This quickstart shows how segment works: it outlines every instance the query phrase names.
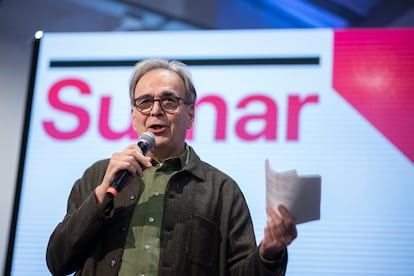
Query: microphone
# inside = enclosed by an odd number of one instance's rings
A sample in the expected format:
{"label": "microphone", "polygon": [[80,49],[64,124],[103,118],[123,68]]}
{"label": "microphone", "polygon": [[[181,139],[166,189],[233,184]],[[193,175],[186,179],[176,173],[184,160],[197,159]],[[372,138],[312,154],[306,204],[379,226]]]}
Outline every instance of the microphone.
{"label": "microphone", "polygon": [[[117,174],[107,190],[106,194],[111,198],[113,198],[122,190],[131,174],[128,170],[122,170]],[[155,135],[151,132],[146,131],[148,132],[143,132],[139,137],[137,144],[138,146],[141,150],[144,156],[148,153],[149,150],[155,146],[156,142]]]}

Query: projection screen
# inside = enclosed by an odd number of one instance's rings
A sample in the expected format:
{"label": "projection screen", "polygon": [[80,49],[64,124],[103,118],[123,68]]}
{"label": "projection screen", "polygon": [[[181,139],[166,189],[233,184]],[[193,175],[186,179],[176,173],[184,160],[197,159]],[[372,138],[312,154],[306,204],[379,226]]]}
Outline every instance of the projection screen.
{"label": "projection screen", "polygon": [[204,160],[219,168],[236,180],[244,193],[251,212],[258,242],[262,237],[266,220],[265,205],[265,160],[269,159],[273,169],[280,172],[296,169],[299,175],[322,175],[321,219],[298,225],[298,237],[289,248],[288,275],[412,275],[414,268],[414,112],[414,29],[371,29],[349,30],[314,29],[310,30],[263,30],[105,33],[46,33],[35,40],[32,75],[27,108],[7,266],[11,275],[48,275],[45,257],[47,242],[54,228],[63,218],[69,193],[74,182],[93,161],[109,157],[137,139],[130,126],[130,107],[128,95],[128,82],[135,62],[150,57],[160,57],[180,60],[189,65],[198,94],[195,122],[186,140]]}

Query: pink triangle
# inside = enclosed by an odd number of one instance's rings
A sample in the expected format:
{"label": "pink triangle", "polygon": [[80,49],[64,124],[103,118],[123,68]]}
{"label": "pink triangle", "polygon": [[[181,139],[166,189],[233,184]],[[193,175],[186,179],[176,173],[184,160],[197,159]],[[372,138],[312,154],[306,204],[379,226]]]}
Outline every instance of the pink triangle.
{"label": "pink triangle", "polygon": [[376,128],[410,160],[414,163],[414,29],[373,29],[369,30],[352,30],[334,31],[334,59],[333,86],[335,90],[357,110]]}

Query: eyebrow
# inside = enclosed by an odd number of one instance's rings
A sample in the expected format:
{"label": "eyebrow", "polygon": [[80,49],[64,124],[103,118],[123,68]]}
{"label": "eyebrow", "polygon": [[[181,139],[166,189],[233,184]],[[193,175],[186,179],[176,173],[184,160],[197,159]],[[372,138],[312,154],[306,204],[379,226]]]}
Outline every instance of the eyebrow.
{"label": "eyebrow", "polygon": [[[166,91],[161,93],[160,97],[168,96],[172,96],[179,97],[178,93],[171,91]],[[148,94],[145,94],[141,95],[134,99],[146,99],[151,98],[153,99],[154,97],[152,95]]]}

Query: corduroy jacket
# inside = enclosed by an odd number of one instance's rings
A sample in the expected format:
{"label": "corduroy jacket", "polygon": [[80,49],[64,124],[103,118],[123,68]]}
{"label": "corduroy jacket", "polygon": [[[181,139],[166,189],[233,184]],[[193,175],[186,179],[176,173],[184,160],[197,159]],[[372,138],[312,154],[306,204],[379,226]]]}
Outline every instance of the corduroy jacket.
{"label": "corduroy jacket", "polygon": [[[287,261],[287,251],[283,252],[280,258],[271,263],[263,262],[259,255],[249,210],[244,197],[235,181],[221,171],[202,161],[190,146],[190,159],[187,165],[173,176],[168,183],[164,199],[164,214],[161,228],[160,245],[159,275],[177,276],[194,275],[198,276],[227,275],[285,275]],[[123,190],[115,197],[111,206],[105,208],[98,206],[94,190],[102,181],[110,159],[105,159],[95,163],[86,170],[81,178],[76,181],[69,196],[66,215],[63,220],[55,229],[50,238],[46,255],[47,264],[53,275],[66,275],[74,272],[78,275],[117,275],[120,268],[124,245],[131,216],[141,192],[139,177],[131,177]]]}

